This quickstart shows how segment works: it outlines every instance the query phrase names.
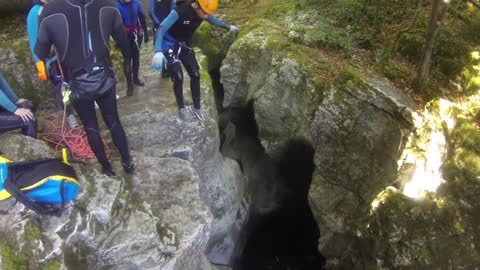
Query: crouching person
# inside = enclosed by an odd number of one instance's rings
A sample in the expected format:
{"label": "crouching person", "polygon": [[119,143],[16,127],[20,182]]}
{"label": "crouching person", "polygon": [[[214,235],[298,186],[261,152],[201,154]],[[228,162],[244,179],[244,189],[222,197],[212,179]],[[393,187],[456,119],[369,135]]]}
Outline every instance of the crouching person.
{"label": "crouching person", "polygon": [[23,135],[24,135],[36,138],[37,134],[37,122],[32,111],[33,105],[31,102],[25,99],[19,99],[1,74],[0,75],[0,134],[9,131],[17,129],[21,129]]}

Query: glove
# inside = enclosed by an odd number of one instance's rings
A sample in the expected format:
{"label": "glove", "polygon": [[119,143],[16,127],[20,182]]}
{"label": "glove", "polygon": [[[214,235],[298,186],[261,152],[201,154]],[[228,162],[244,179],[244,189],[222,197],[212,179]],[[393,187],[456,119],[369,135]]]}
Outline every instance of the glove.
{"label": "glove", "polygon": [[237,33],[241,30],[239,28],[234,25],[230,25],[229,27],[229,31],[233,33]]}
{"label": "glove", "polygon": [[156,52],[153,57],[152,60],[152,66],[155,70],[160,71],[166,65],[167,61],[163,53],[161,52]]}
{"label": "glove", "polygon": [[43,61],[39,61],[36,63],[37,73],[38,71],[38,76],[40,80],[47,80],[47,77],[45,63]]}
{"label": "glove", "polygon": [[145,45],[147,42],[148,44],[149,38],[147,31],[144,31],[144,41]]}

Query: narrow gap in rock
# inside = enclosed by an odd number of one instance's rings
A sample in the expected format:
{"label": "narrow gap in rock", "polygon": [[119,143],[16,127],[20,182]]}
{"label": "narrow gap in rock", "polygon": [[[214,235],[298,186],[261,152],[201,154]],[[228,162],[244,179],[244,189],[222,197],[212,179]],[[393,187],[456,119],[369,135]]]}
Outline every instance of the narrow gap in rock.
{"label": "narrow gap in rock", "polygon": [[240,231],[242,236],[237,242],[233,270],[273,269],[277,270],[288,269],[307,270],[324,268],[325,259],[318,251],[319,230],[308,203],[308,194],[314,169],[314,148],[304,139],[292,139],[283,144],[273,151],[271,156],[267,154],[258,137],[259,130],[255,119],[253,101],[243,107],[229,108],[220,115],[220,125],[222,140],[221,150],[223,154],[238,161],[242,166],[242,170],[248,181],[244,196],[248,202],[247,216]]}
{"label": "narrow gap in rock", "polygon": [[224,111],[223,105],[224,95],[224,89],[223,85],[220,81],[220,75],[221,77],[220,70],[220,66],[216,67],[211,70],[209,70],[209,74],[211,78],[213,91],[214,91],[216,108],[218,112],[220,112]]}

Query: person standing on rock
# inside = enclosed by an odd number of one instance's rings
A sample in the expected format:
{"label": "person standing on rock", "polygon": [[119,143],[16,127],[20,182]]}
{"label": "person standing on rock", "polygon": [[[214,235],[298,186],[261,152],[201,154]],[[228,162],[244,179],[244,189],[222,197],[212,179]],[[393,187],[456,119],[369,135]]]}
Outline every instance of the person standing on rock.
{"label": "person standing on rock", "polygon": [[[161,23],[175,7],[175,0],[149,0],[149,14],[154,26],[153,29],[153,35],[154,41],[156,37],[156,33]],[[162,68],[162,78],[166,78],[169,77],[168,71],[164,68]],[[152,45],[155,46],[155,44]]]}
{"label": "person standing on rock", "polygon": [[23,135],[36,138],[37,134],[37,124],[36,119],[32,111],[33,107],[32,103],[25,99],[19,99],[0,73],[0,134],[9,131],[17,129],[21,129]]}
{"label": "person standing on rock", "polygon": [[35,52],[41,60],[49,56],[52,45],[56,48],[64,75],[65,81],[69,83],[73,96],[73,105],[84,126],[90,146],[102,167],[103,173],[110,176],[115,174],[107,157],[100,133],[94,105],[95,101],[98,105],[104,120],[111,133],[113,142],[120,152],[123,168],[128,173],[134,173],[134,164],[130,155],[126,135],[119,118],[117,106],[115,82],[109,46],[110,36],[114,39],[121,50],[125,61],[124,65],[130,61],[130,55],[119,11],[114,0],[55,0],[46,4],[39,19],[40,22]]}
{"label": "person standing on rock", "polygon": [[183,95],[183,73],[180,62],[184,65],[190,78],[190,85],[193,103],[193,107],[192,111],[197,118],[203,121],[204,117],[200,107],[200,81],[199,66],[195,57],[194,51],[191,47],[193,34],[203,21],[206,20],[212,25],[223,28],[232,32],[237,32],[240,30],[236,26],[227,24],[213,16],[217,9],[218,5],[218,0],[181,0],[176,2],[176,7],[160,24],[156,38],[155,47],[155,52],[152,61],[152,65],[154,69],[159,71],[166,65],[171,75],[173,83],[174,92],[179,110],[179,117],[185,121],[189,119],[189,114],[184,104]]}
{"label": "person standing on rock", "polygon": [[147,43],[149,39],[148,37],[147,26],[143,9],[139,0],[119,0],[117,6],[120,12],[124,26],[124,30],[128,40],[129,48],[132,57],[132,61],[128,63],[131,67],[130,69],[124,69],[127,82],[127,96],[133,96],[133,84],[140,86],[144,86],[144,82],[139,79],[139,73],[140,59],[139,50],[142,40]]}
{"label": "person standing on rock", "polygon": [[[38,28],[38,20],[41,12],[42,12],[44,4],[48,2],[47,0],[34,0],[31,8],[27,16],[27,31],[29,42],[30,50],[37,69],[39,80],[47,80],[48,77],[53,84],[56,105],[59,112],[63,112],[64,108],[62,93],[62,78],[61,73],[58,68],[58,64],[56,60],[56,56],[52,55],[48,60],[46,66],[44,61],[41,61],[35,53],[34,50],[37,38]],[[70,106],[65,107],[67,118],[67,125],[71,128],[79,125],[75,117],[72,113]]]}

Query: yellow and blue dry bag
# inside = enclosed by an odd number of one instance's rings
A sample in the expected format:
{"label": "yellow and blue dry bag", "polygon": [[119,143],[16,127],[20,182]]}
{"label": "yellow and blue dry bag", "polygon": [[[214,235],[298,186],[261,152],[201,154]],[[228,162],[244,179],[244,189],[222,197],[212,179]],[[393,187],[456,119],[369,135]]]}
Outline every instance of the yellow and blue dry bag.
{"label": "yellow and blue dry bag", "polygon": [[13,162],[1,156],[0,157],[0,201],[13,197],[24,204],[27,207],[40,214],[47,215],[54,215],[59,216],[62,212],[65,205],[75,199],[78,193],[80,188],[75,171],[65,158],[64,161],[57,159],[48,159],[17,162]]}

